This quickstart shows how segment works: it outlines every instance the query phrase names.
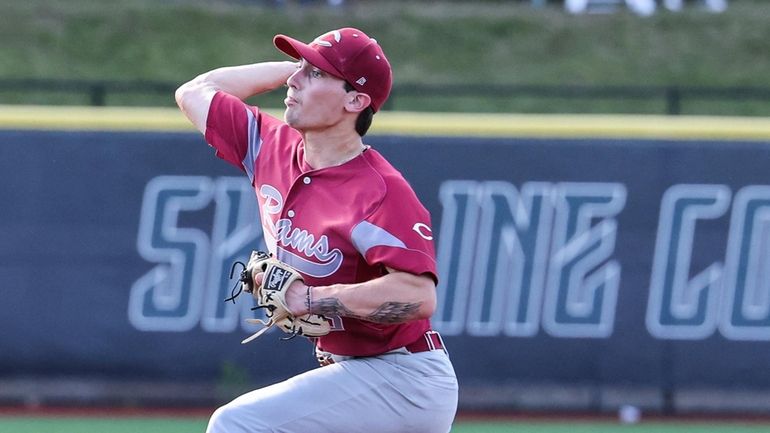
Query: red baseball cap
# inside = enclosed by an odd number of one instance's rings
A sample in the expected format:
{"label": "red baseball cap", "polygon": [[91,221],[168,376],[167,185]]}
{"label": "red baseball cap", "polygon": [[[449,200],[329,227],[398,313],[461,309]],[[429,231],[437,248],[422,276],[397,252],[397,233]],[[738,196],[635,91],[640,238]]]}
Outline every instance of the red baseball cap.
{"label": "red baseball cap", "polygon": [[363,31],[353,28],[344,28],[328,32],[318,37],[308,45],[290,37],[279,34],[274,37],[273,43],[279,50],[296,59],[303,58],[316,67],[347,82],[360,92],[368,94],[371,99],[371,106],[375,112],[380,109],[389,96],[392,86],[392,72],[391,67],[381,48],[374,39],[370,38]]}

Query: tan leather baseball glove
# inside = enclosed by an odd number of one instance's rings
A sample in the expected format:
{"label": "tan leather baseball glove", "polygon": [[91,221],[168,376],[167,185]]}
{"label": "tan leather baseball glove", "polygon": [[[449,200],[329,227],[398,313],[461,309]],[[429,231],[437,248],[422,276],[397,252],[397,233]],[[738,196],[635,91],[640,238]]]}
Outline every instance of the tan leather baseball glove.
{"label": "tan leather baseball glove", "polygon": [[[291,284],[295,281],[305,282],[298,271],[286,264],[261,251],[253,251],[249,261],[242,272],[240,278],[242,290],[253,294],[258,305],[253,309],[264,309],[267,321],[256,319],[247,319],[248,323],[261,324],[265,327],[242,341],[242,345],[252,341],[274,326],[291,335],[290,339],[298,335],[310,337],[316,337],[328,334],[331,327],[329,321],[323,316],[315,314],[308,314],[298,317],[293,316],[289,311],[285,298],[286,292]],[[265,272],[261,287],[255,287],[253,276],[255,272]]]}

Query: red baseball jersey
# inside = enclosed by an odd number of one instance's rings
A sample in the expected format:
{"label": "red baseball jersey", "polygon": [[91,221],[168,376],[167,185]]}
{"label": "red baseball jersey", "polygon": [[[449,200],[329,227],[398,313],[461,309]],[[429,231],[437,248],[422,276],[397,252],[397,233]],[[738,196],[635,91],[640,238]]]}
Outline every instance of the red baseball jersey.
{"label": "red baseball jersey", "polygon": [[[386,267],[419,275],[426,274],[437,281],[435,254],[431,231],[430,215],[403,176],[374,149],[369,148],[357,157],[339,166],[315,169],[307,164],[304,157],[304,143],[299,132],[277,119],[223,92],[217,92],[209,109],[205,137],[218,156],[244,171],[252,182],[258,200],[267,248],[279,259],[300,271],[310,286],[363,282],[385,275]],[[318,339],[321,349],[340,355],[360,356],[377,355],[416,341],[431,327],[428,319],[401,324],[388,325],[348,318],[331,318],[334,331]]]}

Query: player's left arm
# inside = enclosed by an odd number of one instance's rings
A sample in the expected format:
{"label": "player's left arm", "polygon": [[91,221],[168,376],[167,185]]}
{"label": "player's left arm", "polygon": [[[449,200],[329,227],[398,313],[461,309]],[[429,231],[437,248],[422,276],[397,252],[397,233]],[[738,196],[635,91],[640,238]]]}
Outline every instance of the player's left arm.
{"label": "player's left arm", "polygon": [[354,318],[382,324],[395,324],[430,318],[436,309],[436,261],[430,225],[430,214],[419,201],[410,186],[399,176],[384,177],[387,192],[374,211],[351,230],[351,240],[362,257],[369,265],[386,267],[387,273],[377,278],[365,282],[312,287],[308,295],[306,287],[291,286],[287,294],[290,310],[297,315],[307,313]]}
{"label": "player's left arm", "polygon": [[287,302],[290,311],[298,316],[308,313],[319,314],[329,317],[334,316],[350,317],[382,324],[394,324],[430,318],[436,307],[436,291],[434,279],[427,275],[417,275],[388,268],[389,273],[381,277],[366,282],[351,284],[335,284],[327,286],[318,286],[310,288],[309,298],[305,284],[297,282],[287,291]]}

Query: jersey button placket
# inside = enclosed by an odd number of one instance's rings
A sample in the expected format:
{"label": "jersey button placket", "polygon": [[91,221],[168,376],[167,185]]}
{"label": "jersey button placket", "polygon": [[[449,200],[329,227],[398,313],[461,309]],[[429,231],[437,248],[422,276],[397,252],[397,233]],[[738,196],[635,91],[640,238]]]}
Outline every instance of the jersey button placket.
{"label": "jersey button placket", "polygon": [[[303,176],[302,179],[302,183],[305,185],[309,185],[312,181],[310,176]],[[286,216],[289,218],[294,218],[296,214],[296,213],[293,209],[289,209],[288,211],[287,209]],[[293,189],[295,188],[291,188],[288,195],[292,195],[292,190],[297,191]],[[287,198],[287,205],[288,203],[288,196]],[[297,185],[296,183],[293,185]]]}
{"label": "jersey button placket", "polygon": [[[311,183],[311,179],[310,176],[304,176],[303,180],[302,180],[305,185],[309,185]],[[290,218],[293,218],[295,216],[295,212],[293,210],[289,210],[287,214]]]}

